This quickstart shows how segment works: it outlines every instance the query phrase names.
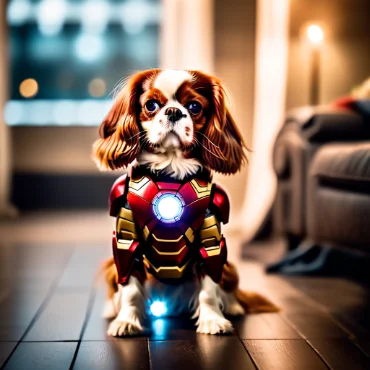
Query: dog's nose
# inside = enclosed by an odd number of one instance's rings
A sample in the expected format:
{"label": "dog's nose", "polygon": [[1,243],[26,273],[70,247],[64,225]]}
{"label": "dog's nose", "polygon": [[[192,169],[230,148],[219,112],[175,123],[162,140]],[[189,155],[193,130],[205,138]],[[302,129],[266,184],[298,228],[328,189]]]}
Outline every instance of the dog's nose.
{"label": "dog's nose", "polygon": [[174,123],[182,118],[183,115],[180,109],[174,107],[170,107],[166,109],[165,114],[166,115],[168,116],[168,120]]}

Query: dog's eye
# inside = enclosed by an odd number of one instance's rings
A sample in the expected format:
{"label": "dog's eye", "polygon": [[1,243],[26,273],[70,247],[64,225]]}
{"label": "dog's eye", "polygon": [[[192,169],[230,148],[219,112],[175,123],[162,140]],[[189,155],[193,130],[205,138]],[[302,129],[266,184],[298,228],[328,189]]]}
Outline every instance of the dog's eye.
{"label": "dog's eye", "polygon": [[149,100],[148,100],[145,105],[146,109],[150,112],[153,112],[157,110],[158,108],[159,110],[159,105],[157,101],[153,99]]}
{"label": "dog's eye", "polygon": [[199,102],[193,101],[187,104],[187,108],[190,112],[194,114],[198,114],[200,113],[202,109],[202,105]]}

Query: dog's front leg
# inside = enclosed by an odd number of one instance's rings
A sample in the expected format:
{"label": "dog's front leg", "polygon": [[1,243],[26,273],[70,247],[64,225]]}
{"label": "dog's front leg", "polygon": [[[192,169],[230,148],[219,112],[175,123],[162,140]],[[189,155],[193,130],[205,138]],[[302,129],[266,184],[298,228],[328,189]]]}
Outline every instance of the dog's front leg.
{"label": "dog's front leg", "polygon": [[118,286],[118,292],[115,294],[114,301],[118,315],[111,323],[108,329],[108,335],[115,336],[125,336],[141,334],[144,330],[142,323],[145,315],[145,301],[144,288],[138,279],[131,275],[127,284]]}
{"label": "dog's front leg", "polygon": [[198,317],[197,326],[197,332],[207,334],[229,333],[233,331],[232,323],[224,317],[221,310],[222,301],[220,294],[220,288],[218,284],[213,281],[207,274],[201,281],[201,287],[200,291],[197,311],[194,317]]}

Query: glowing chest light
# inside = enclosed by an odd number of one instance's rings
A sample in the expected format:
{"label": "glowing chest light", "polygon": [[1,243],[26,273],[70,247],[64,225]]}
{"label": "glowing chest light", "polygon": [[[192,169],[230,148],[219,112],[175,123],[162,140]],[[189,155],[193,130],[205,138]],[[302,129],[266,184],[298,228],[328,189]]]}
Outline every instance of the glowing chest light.
{"label": "glowing chest light", "polygon": [[180,194],[176,193],[169,193],[159,192],[153,200],[153,210],[157,218],[163,222],[170,223],[176,222],[176,221],[180,220],[184,207],[184,201]]}

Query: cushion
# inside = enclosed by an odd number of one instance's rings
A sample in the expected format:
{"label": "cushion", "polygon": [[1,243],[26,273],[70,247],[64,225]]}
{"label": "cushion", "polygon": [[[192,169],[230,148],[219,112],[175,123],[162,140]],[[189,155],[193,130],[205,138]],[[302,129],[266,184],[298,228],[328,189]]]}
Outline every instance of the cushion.
{"label": "cushion", "polygon": [[313,161],[311,168],[311,174],[321,179],[323,179],[333,183],[348,185],[362,183],[365,189],[370,190],[370,142],[354,142],[352,143],[333,143],[325,145],[318,150]]}

